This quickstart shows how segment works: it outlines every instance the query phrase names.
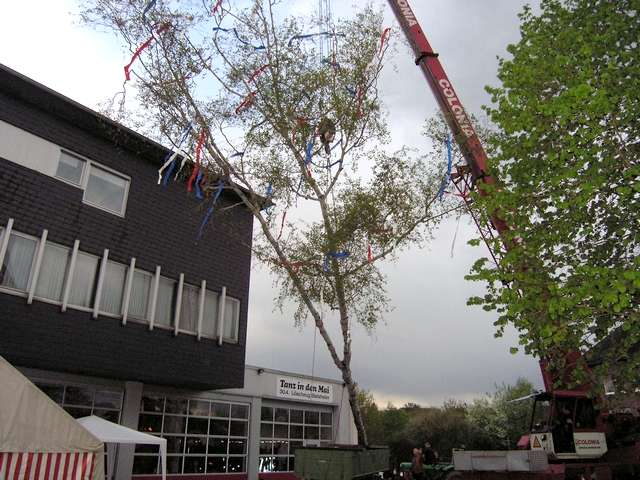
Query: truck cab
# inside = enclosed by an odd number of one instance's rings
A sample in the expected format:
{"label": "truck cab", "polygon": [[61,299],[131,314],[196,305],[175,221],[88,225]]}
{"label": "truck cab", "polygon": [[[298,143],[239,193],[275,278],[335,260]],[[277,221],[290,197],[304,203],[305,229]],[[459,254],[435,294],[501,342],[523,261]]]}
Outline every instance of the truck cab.
{"label": "truck cab", "polygon": [[602,457],[607,451],[605,433],[598,428],[597,421],[597,413],[593,399],[588,397],[586,393],[573,391],[557,391],[540,393],[534,397],[535,401],[532,416],[529,440],[529,449],[534,450],[545,450],[550,460],[595,459]]}

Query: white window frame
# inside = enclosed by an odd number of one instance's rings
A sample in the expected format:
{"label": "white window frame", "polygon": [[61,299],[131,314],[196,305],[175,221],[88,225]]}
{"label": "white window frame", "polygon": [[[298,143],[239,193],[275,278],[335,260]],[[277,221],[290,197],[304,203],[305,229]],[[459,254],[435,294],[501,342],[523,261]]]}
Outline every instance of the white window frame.
{"label": "white window frame", "polygon": [[[0,258],[0,268],[1,270],[8,248],[8,244],[12,235],[36,241],[35,249],[30,268],[26,287],[25,291],[6,286],[0,284],[0,292],[11,294],[17,296],[28,298],[31,287],[33,281],[35,265],[36,265],[40,243],[40,239],[38,237],[20,232],[13,229],[13,219],[10,219],[7,228],[3,228],[2,242],[1,246],[2,252],[2,258]],[[9,235],[4,236],[6,231]]]}
{"label": "white window frame", "polygon": [[173,307],[171,318],[174,322],[174,326],[168,325],[170,326],[159,324],[157,322],[157,305],[158,295],[160,283],[161,278],[174,282],[174,288],[173,295],[176,295],[176,291],[178,287],[178,281],[173,278],[160,274],[160,268],[161,267],[157,266],[157,287],[154,283],[154,318],[153,326],[150,322],[150,329],[156,328],[174,332],[175,335],[176,327],[175,321],[176,319],[176,306],[178,302],[178,298],[176,298],[176,302]]}
{"label": "white window frame", "polygon": [[[83,187],[88,169],[87,167],[90,161],[88,159],[77,154],[61,148],[60,150],[60,154],[58,157],[58,162],[56,166],[56,171],[53,176],[58,180],[73,186],[79,188],[83,189]],[[84,163],[79,183],[75,183],[69,180],[64,178],[57,175],[57,169],[60,162],[60,158],[63,153],[69,156],[76,158]]]}
{"label": "white window frame", "polygon": [[[131,177],[123,174],[111,168],[105,166],[96,162],[90,161],[89,167],[85,176],[83,187],[83,196],[82,201],[83,203],[99,209],[124,218],[126,210],[129,190],[131,181]],[[91,170],[94,166],[126,181],[125,186],[122,207],[119,212],[106,208],[91,202],[86,199],[88,181],[91,174]]]}
{"label": "white window frame", "polygon": [[33,293],[34,291],[33,299],[38,301],[55,305],[62,305],[64,298],[64,291],[66,283],[66,277],[71,266],[71,257],[73,253],[73,247],[71,247],[47,240],[46,239],[46,244],[43,248],[43,259],[44,257],[44,251],[47,245],[49,245],[64,249],[68,251],[68,258],[66,267],[67,271],[63,280],[62,291],[62,298],[58,301],[36,295],[35,291],[37,287],[37,277],[33,286]]}
{"label": "white window frame", "polygon": [[[180,295],[180,302],[176,301],[176,312],[175,319],[176,323],[174,333],[175,335],[184,334],[195,336],[199,339],[201,338],[200,332],[201,318],[203,311],[204,298],[201,287],[185,282],[184,281],[184,274],[181,274],[179,282],[178,291]],[[198,291],[198,306],[196,314],[196,329],[192,331],[181,328],[178,325],[178,321],[183,321],[181,313],[183,297],[185,289],[185,285]],[[179,306],[180,310],[177,310]]]}
{"label": "white window frame", "polygon": [[[239,343],[239,334],[240,320],[241,300],[225,295],[224,301],[228,300],[237,305],[238,318],[236,320],[236,326],[234,334],[236,338],[223,337],[224,328],[224,324],[220,330],[220,335],[223,342],[230,343],[235,343],[235,344]],[[226,309],[226,304],[222,310],[223,317]],[[226,288],[225,291],[226,294]]]}
{"label": "white window frame", "polygon": [[98,294],[98,287],[102,287],[98,283],[100,280],[100,276],[102,269],[102,261],[103,257],[84,251],[77,251],[73,260],[74,271],[70,272],[69,283],[69,293],[72,286],[73,279],[73,275],[75,272],[76,261],[78,253],[95,258],[97,261],[98,268],[94,279],[93,292],[93,304],[89,307],[80,306],[69,303],[67,298],[66,308],[69,308],[85,312],[89,312],[93,314]]}
{"label": "white window frame", "polygon": [[[151,310],[154,303],[155,274],[139,268],[135,267],[135,262],[132,263],[133,267],[131,267],[131,284],[127,286],[129,292],[124,292],[128,295],[126,307],[127,307],[126,313],[123,309],[123,324],[130,322],[149,325],[151,327],[152,322],[151,319],[152,315],[155,316],[155,312]],[[151,287],[147,301],[147,313],[146,317],[140,317],[134,314],[129,311],[131,299],[131,293],[133,285],[133,279],[136,273],[139,273],[150,278],[150,283]],[[135,261],[135,257],[131,259]]]}
{"label": "white window frame", "polygon": [[[126,211],[131,181],[131,177],[93,160],[66,149],[60,148],[60,154],[64,153],[85,162],[79,185],[54,174],[56,179],[80,189],[83,191],[83,195],[82,202],[87,205],[124,218]],[[126,181],[122,207],[120,212],[105,208],[99,205],[86,200],[86,195],[88,182],[91,172],[93,166],[103,170]],[[59,155],[58,163],[61,161]]]}
{"label": "white window frame", "polygon": [[39,243],[37,246],[35,258],[35,263],[32,267],[32,270],[30,282],[28,290],[27,304],[32,304],[34,297],[40,272],[42,260],[44,254],[44,250],[47,242],[48,230],[44,229],[41,236]]}

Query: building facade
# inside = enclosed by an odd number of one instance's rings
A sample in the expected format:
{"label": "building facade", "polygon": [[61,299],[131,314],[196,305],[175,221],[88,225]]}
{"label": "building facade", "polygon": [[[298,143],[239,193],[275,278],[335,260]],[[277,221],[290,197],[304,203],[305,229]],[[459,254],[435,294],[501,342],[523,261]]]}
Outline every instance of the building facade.
{"label": "building facade", "polygon": [[[0,355],[19,368],[75,417],[92,414],[169,438],[170,473],[257,478],[257,471],[288,471],[296,442],[352,441],[348,432],[339,437],[338,401],[306,397],[279,397],[265,383],[264,369],[244,369],[253,217],[230,191],[223,191],[208,229],[198,238],[204,203],[186,193],[184,183],[171,181],[167,187],[158,186],[158,169],[168,151],[160,145],[7,68],[0,65],[0,317],[3,333],[0,337]],[[117,466],[118,478],[155,473],[157,458],[140,446],[135,450],[122,448],[109,460]],[[267,423],[269,407],[273,412],[273,438],[260,434]]]}

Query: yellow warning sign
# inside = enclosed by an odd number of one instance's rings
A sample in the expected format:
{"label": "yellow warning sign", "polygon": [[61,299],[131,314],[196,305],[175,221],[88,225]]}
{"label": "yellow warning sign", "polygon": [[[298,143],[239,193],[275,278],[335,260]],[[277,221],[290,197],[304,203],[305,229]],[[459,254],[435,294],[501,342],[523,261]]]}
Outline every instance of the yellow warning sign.
{"label": "yellow warning sign", "polygon": [[537,436],[535,436],[533,440],[533,443],[532,448],[542,448],[542,447]]}

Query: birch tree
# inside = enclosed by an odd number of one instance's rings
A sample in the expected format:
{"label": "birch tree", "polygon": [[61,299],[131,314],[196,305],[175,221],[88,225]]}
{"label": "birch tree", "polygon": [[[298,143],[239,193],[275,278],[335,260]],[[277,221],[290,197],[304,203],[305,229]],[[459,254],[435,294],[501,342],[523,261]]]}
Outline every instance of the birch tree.
{"label": "birch tree", "polygon": [[[113,32],[131,54],[131,64],[125,68],[129,80],[124,88],[135,87],[145,121],[157,138],[179,153],[172,163],[170,156],[160,177],[171,182],[183,157],[188,159],[179,177],[191,194],[202,198],[204,217],[200,234],[204,241],[216,219],[215,204],[222,191],[232,191],[253,215],[256,234],[252,246],[254,257],[269,267],[279,282],[278,302],[296,304],[295,322],[313,322],[346,386],[360,444],[367,445],[367,438],[357,400],[358,387],[352,372],[352,332],[355,322],[372,330],[390,307],[379,262],[392,259],[400,250],[425,241],[450,205],[437,199],[442,165],[432,164],[405,147],[392,153],[385,147],[391,140],[377,83],[390,49],[390,31],[383,28],[382,13],[368,6],[336,24],[331,31],[319,32],[312,18],[286,16],[288,3],[275,0],[254,0],[247,9],[233,8],[229,2],[105,0],[90,0],[83,4],[83,19],[89,24]],[[320,58],[316,44],[317,39],[331,40],[330,54]],[[337,322],[339,335],[333,339],[326,322]]]}

